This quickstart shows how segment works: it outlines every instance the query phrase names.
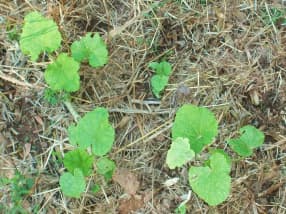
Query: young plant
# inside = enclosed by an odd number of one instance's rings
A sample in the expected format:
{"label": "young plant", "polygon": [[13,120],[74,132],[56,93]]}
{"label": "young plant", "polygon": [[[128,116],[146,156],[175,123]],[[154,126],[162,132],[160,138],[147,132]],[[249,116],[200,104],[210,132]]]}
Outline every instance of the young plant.
{"label": "young plant", "polygon": [[[77,148],[67,153],[64,158],[64,165],[68,172],[63,173],[60,178],[60,186],[64,194],[71,197],[79,198],[81,194],[86,188],[85,177],[92,175],[92,167],[96,156],[100,157],[96,165],[98,174],[104,176],[106,180],[110,180],[112,176],[115,166],[114,162],[103,156],[107,154],[111,149],[114,141],[115,132],[113,128],[109,123],[107,110],[103,108],[98,108],[88,113],[78,121],[77,125],[71,125],[68,130],[70,142]],[[80,62],[87,60],[92,67],[100,67],[107,63],[108,59],[108,51],[104,42],[97,32],[92,38],[92,33],[89,33],[79,41],[74,42],[71,47],[72,57],[65,53],[60,53],[57,58],[48,65],[45,71],[44,77],[49,87],[45,94],[45,98],[54,103],[61,99],[69,98],[68,93],[75,92],[80,89],[80,78],[79,74]],[[50,53],[59,48],[62,38],[57,26],[53,20],[45,18],[39,12],[33,12],[25,15],[25,22],[20,39],[20,45],[23,53],[31,56],[32,61],[36,61],[41,53],[45,51]],[[74,110],[69,102],[64,102],[77,121],[77,114]],[[63,92],[63,98],[56,95]],[[91,155],[85,150],[90,149]]]}
{"label": "young plant", "polygon": [[[193,159],[195,155],[194,154],[198,155],[202,151],[205,146],[210,145],[218,133],[218,124],[213,113],[206,108],[187,104],[182,106],[177,112],[175,120],[172,129],[172,143],[167,155],[166,163],[170,169],[182,166]],[[231,159],[223,150],[212,150],[208,160],[204,161],[204,166],[191,166],[189,170],[189,183],[193,191],[201,198],[210,205],[214,206],[219,204],[226,200],[230,193],[231,181],[230,175],[231,167]],[[264,134],[254,127],[248,125],[240,129],[241,134],[240,138],[232,139],[228,142],[232,149],[240,155],[244,157],[248,156],[252,154],[252,149],[261,145],[264,140]]]}
{"label": "young plant", "polygon": [[18,171],[17,171],[12,179],[9,179],[4,177],[0,177],[0,191],[4,192],[2,188],[9,186],[10,188],[10,193],[9,195],[12,203],[12,207],[7,206],[6,207],[4,202],[2,207],[1,205],[0,207],[0,212],[3,213],[19,213],[21,214],[28,213],[22,206],[23,198],[27,196],[30,192],[34,184],[34,179],[26,177]]}
{"label": "young plant", "polygon": [[261,131],[257,129],[254,126],[248,125],[241,128],[240,131],[241,136],[239,138],[235,138],[228,140],[228,143],[232,149],[233,150],[239,155],[243,157],[247,157],[251,155],[252,155],[253,151],[252,150],[262,145],[264,141],[264,135]]}
{"label": "young plant", "polygon": [[271,25],[273,24],[275,25],[279,23],[279,22],[284,25],[286,24],[286,20],[285,15],[286,15],[286,11],[284,8],[283,10],[273,7],[271,8],[267,8],[263,10],[262,11],[262,18],[263,22],[267,25]]}
{"label": "young plant", "polygon": [[[71,47],[72,57],[71,57],[66,53],[60,53],[56,59],[52,63],[48,65],[45,71],[45,80],[52,91],[46,94],[45,97],[52,103],[56,102],[56,96],[52,96],[57,93],[64,92],[70,93],[79,90],[80,86],[80,78],[79,74],[80,62],[88,60],[91,66],[96,67],[100,67],[107,63],[108,59],[108,51],[102,38],[97,33],[92,37],[91,33],[87,33],[87,35],[80,40],[73,43]],[[31,61],[36,61],[41,53],[44,52],[51,53],[59,48],[62,40],[62,37],[55,22],[51,19],[45,18],[38,12],[31,12],[25,16],[25,21],[20,39],[20,46],[23,53],[31,56]]]}
{"label": "young plant", "polygon": [[[96,163],[97,168],[96,170],[99,174],[104,176],[107,181],[111,179],[115,166],[114,162],[103,156],[107,154],[111,150],[114,140],[115,133],[114,129],[108,121],[108,113],[106,109],[102,108],[97,108],[91,112],[88,112],[84,117],[80,119],[76,126],[72,125],[69,128],[69,139],[72,144],[78,148],[67,153],[64,158],[64,165],[68,171],[63,174],[60,179],[60,186],[64,194],[71,197],[79,198],[81,194],[86,189],[85,177],[91,175],[95,156],[101,157]],[[91,155],[85,150],[89,148],[93,151]]]}
{"label": "young plant", "polygon": [[157,62],[151,62],[149,65],[149,67],[155,71],[155,75],[153,75],[151,79],[151,83],[152,91],[157,98],[160,98],[160,94],[164,89],[168,83],[169,77],[172,71],[171,64],[165,61],[159,63]]}

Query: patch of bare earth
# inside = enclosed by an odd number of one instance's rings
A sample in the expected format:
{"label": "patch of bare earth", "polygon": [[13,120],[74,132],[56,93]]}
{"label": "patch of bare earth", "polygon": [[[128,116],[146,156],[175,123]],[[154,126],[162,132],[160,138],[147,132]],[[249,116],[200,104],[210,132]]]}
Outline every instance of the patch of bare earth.
{"label": "patch of bare earth", "polygon": [[[92,0],[0,1],[0,113],[0,176],[12,178],[16,169],[26,176],[35,178],[35,184],[22,204],[29,212],[37,206],[37,213],[174,213],[175,208],[183,201],[190,189],[188,182],[186,167],[170,171],[165,164],[166,153],[170,145],[170,130],[177,108],[186,103],[209,107],[219,120],[220,132],[212,147],[225,149],[230,155],[235,156],[226,145],[226,140],[235,135],[241,126],[251,124],[262,130],[266,136],[265,143],[250,158],[234,161],[231,174],[232,178],[232,189],[230,197],[222,204],[215,208],[207,205],[192,192],[187,207],[187,213],[266,213],[281,214],[286,212],[286,83],[286,26],[281,20],[276,23],[265,24],[270,8],[284,9],[283,1],[237,1],[233,0],[221,1],[194,1]],[[25,14],[36,9],[56,21],[64,39],[61,51],[69,52],[69,45],[87,32],[99,32],[106,40],[110,55],[109,63],[101,69],[92,69],[86,63],[81,66],[81,88],[79,92],[72,94],[72,103],[80,116],[98,106],[107,107],[110,113],[110,120],[116,129],[116,142],[110,155],[119,169],[127,170],[133,183],[127,185],[124,179],[116,177],[110,184],[102,184],[101,190],[95,194],[88,190],[80,199],[71,199],[63,196],[59,188],[59,177],[64,168],[58,157],[70,149],[67,136],[67,128],[73,121],[73,117],[63,104],[50,105],[43,99],[45,86],[43,72],[49,62],[44,55],[37,63],[33,63],[21,53],[18,42],[8,38],[12,28],[19,34]],[[152,72],[148,67],[149,62],[167,59],[173,66],[173,72],[168,85],[160,100],[155,99],[151,92],[150,79]],[[0,203],[11,206],[10,189],[6,186],[0,194]],[[176,177],[180,178],[174,185],[167,187],[163,182]],[[88,180],[89,184],[103,182],[95,175]]]}

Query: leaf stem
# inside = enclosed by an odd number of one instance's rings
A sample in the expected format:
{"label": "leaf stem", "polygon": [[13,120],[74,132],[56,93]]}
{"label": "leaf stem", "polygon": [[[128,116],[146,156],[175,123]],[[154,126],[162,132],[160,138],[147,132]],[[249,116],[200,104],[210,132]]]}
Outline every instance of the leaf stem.
{"label": "leaf stem", "polygon": [[64,101],[64,103],[67,108],[72,115],[75,121],[78,122],[78,121],[80,117],[80,116],[77,112],[73,107],[70,101]]}

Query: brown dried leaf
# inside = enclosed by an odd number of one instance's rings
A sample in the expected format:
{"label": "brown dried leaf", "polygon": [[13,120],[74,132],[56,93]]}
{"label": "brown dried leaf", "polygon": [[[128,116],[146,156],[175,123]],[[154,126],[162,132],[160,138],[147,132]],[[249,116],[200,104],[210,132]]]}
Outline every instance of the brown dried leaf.
{"label": "brown dried leaf", "polygon": [[113,176],[113,180],[119,184],[124,190],[127,193],[131,195],[135,195],[139,187],[139,182],[136,175],[128,170],[128,169],[121,168],[117,168]]}
{"label": "brown dried leaf", "polygon": [[130,199],[124,199],[120,201],[119,210],[119,214],[128,214],[139,209],[143,207],[144,203],[142,197],[138,196],[138,197],[133,196],[132,195]]}

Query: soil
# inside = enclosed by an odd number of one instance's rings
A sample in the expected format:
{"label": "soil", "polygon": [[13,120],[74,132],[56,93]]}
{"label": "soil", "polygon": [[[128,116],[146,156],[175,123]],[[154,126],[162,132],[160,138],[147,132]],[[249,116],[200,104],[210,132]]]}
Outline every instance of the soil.
{"label": "soil", "polygon": [[[17,171],[26,177],[34,179],[34,185],[20,201],[20,206],[28,213],[152,213],[165,214],[173,213],[190,192],[186,213],[268,213],[279,214],[286,213],[286,106],[286,11],[284,1],[238,1],[234,0],[218,1],[182,1],[80,0],[28,1],[24,0],[0,1],[0,177],[12,179]],[[43,54],[37,62],[33,62],[20,51],[19,38],[25,14],[35,10],[55,20],[63,37],[62,47],[56,52],[55,56],[62,52],[70,52],[69,45],[88,32],[99,32],[107,44],[109,51],[109,63],[100,69],[93,69],[86,63],[82,64],[80,69],[81,87],[79,91],[71,94],[71,101],[74,108],[81,116],[99,106],[107,108],[110,114],[109,120],[116,131],[116,139],[109,157],[114,160],[119,171],[128,174],[136,187],[127,181],[114,179],[107,184],[96,175],[87,179],[90,184],[101,183],[101,190],[96,193],[87,190],[79,200],[63,196],[59,188],[59,176],[65,171],[62,161],[63,154],[71,149],[67,131],[69,125],[75,123],[73,116],[62,102],[52,105],[44,99],[46,86],[44,78],[44,70],[51,61]],[[177,109],[185,103],[208,107],[216,116],[219,121],[219,134],[212,145],[207,147],[203,156],[207,156],[207,150],[214,148],[224,149],[234,159],[231,172],[232,182],[231,194],[225,202],[213,208],[199,198],[191,189],[188,182],[188,166],[171,170],[165,165],[166,155],[171,143],[171,126]],[[239,128],[248,124],[253,125],[265,133],[265,141],[263,146],[255,150],[251,158],[239,159],[226,144],[227,139],[237,135]],[[173,70],[167,86],[159,99],[155,98],[151,89],[150,82],[153,72],[148,66],[150,62],[166,60],[172,64]],[[15,204],[11,198],[13,190],[10,185],[0,185],[0,211],[11,213]],[[179,178],[173,185],[167,186],[163,184],[173,178]],[[277,18],[274,14],[275,10],[282,12]],[[126,187],[132,192],[126,193]]]}

